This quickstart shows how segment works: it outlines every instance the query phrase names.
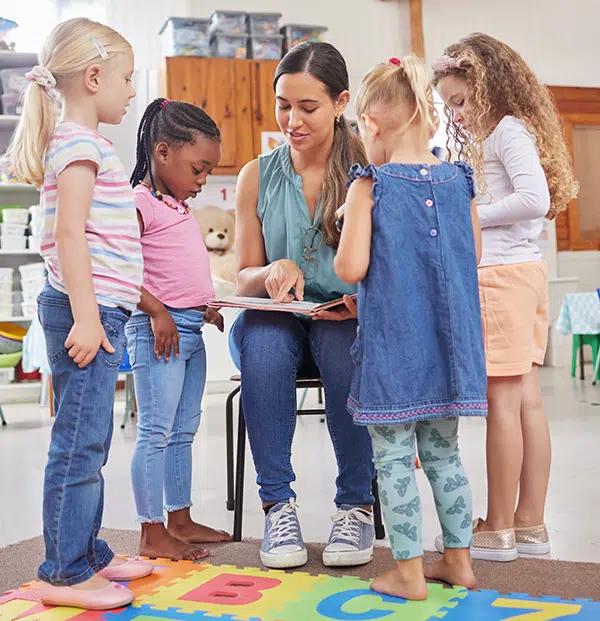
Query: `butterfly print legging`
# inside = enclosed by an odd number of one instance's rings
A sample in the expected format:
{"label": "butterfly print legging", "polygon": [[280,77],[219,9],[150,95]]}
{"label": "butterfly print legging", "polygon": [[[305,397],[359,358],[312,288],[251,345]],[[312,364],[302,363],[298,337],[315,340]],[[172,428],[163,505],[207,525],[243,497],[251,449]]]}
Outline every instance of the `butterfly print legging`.
{"label": "butterfly print legging", "polygon": [[370,427],[382,509],[395,560],[405,560],[421,556],[423,552],[421,530],[421,503],[415,475],[415,438],[422,467],[431,485],[446,548],[469,548],[472,541],[472,498],[470,484],[461,463],[458,447],[458,418],[452,417],[393,426],[376,426]]}

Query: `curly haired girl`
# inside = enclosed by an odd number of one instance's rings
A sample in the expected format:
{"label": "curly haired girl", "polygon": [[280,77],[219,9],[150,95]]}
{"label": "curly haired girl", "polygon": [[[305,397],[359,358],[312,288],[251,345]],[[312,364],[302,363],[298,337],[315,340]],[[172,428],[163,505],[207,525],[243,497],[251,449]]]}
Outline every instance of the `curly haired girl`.
{"label": "curly haired girl", "polygon": [[[479,270],[479,284],[486,352],[489,410],[487,436],[488,518],[474,522],[473,558],[501,561],[515,560],[518,554],[546,554],[551,549],[543,517],[551,462],[550,436],[543,408],[538,368],[544,361],[548,332],[548,272],[537,243],[545,218],[552,219],[565,208],[578,189],[559,116],[550,95],[518,53],[505,44],[485,34],[474,33],[447,48],[443,57],[434,63],[434,83],[445,103],[449,144],[457,149],[459,159],[468,162],[475,170],[479,191],[477,205],[482,231],[483,252]],[[435,547],[444,545],[439,537]]]}

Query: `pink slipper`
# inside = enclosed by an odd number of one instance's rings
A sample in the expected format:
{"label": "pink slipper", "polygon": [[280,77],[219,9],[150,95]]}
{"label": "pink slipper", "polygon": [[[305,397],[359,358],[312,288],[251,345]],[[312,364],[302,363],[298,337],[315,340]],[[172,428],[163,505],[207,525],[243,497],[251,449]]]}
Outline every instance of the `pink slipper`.
{"label": "pink slipper", "polygon": [[128,581],[140,579],[149,575],[153,572],[154,568],[153,564],[138,558],[127,559],[125,563],[118,565],[108,566],[97,573],[105,579],[113,581]]}
{"label": "pink slipper", "polygon": [[75,607],[90,610],[111,610],[127,606],[135,599],[135,594],[124,586],[112,583],[100,589],[81,589],[65,586],[56,586],[46,583],[41,583],[39,589],[41,602],[46,605]]}

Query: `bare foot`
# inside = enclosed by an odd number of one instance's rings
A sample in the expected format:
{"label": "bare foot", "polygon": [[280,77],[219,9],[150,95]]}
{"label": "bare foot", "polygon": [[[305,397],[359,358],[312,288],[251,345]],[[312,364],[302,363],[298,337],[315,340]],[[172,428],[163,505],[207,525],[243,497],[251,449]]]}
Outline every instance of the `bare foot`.
{"label": "bare foot", "polygon": [[157,524],[143,524],[140,542],[139,555],[151,558],[166,558],[177,561],[182,560],[199,560],[207,557],[210,553],[206,550],[172,536],[161,522]]}
{"label": "bare foot", "polygon": [[218,543],[232,541],[231,535],[224,531],[211,528],[198,523],[192,520],[189,507],[181,510],[169,513],[167,529],[172,536],[189,543]]}
{"label": "bare foot", "polygon": [[377,592],[392,596],[409,600],[420,601],[427,599],[428,595],[428,591],[423,572],[422,557],[419,558],[396,562],[397,567],[382,574],[375,579],[371,585],[371,589]]}
{"label": "bare foot", "polygon": [[470,554],[468,549],[452,549],[448,548],[445,552],[443,560],[430,563],[424,566],[424,571],[426,579],[442,581],[454,586],[461,586],[472,590],[476,584],[476,579],[472,569]]}

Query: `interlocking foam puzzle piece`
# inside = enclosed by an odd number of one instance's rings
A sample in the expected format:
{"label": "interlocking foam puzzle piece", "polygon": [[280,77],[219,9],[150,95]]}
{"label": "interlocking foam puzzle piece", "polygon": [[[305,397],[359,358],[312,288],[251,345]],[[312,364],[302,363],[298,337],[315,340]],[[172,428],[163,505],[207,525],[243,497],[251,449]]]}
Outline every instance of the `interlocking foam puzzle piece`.
{"label": "interlocking foam puzzle piece", "polygon": [[[197,611],[192,615],[174,609],[158,610],[146,605],[130,607],[119,612],[108,614],[105,621],[208,621],[238,621],[239,617],[227,614],[224,614],[216,616],[202,612]],[[262,621],[258,617],[254,617],[246,621]]]}
{"label": "interlocking foam puzzle piece", "polygon": [[182,578],[186,578],[190,572],[199,572],[213,566],[207,563],[195,563],[192,561],[172,561],[168,559],[145,559],[154,564],[155,568],[152,574],[143,579],[130,582],[127,586],[134,592],[137,598],[146,595],[153,595],[159,587],[168,586],[176,580]]}
{"label": "interlocking foam puzzle piece", "polygon": [[445,588],[441,585],[433,584],[429,585],[429,598],[424,602],[414,602],[377,593],[370,589],[370,581],[364,581],[356,577],[343,577],[321,576],[324,581],[295,602],[290,602],[280,611],[267,614],[263,621],[313,621],[321,620],[344,621],[365,621],[381,619],[388,621],[428,621],[440,608],[455,605],[452,600],[466,596],[466,590],[457,588]]}
{"label": "interlocking foam puzzle piece", "polygon": [[312,576],[301,572],[287,573],[282,571],[253,569],[241,569],[234,566],[202,566],[198,572],[193,564],[185,576],[172,580],[168,585],[156,587],[151,594],[140,595],[132,606],[146,605],[158,610],[175,609],[184,613],[193,614],[199,611],[213,615],[228,614],[235,615],[241,619],[262,618],[273,611],[280,610],[285,603],[297,600],[300,593],[309,591],[325,580],[323,576]]}
{"label": "interlocking foam puzzle piece", "polygon": [[504,595],[494,591],[483,590],[470,592],[451,609],[441,609],[437,617],[447,621],[578,621],[600,621],[600,603],[585,599],[569,600],[548,596],[535,598],[525,594],[515,593]]}

